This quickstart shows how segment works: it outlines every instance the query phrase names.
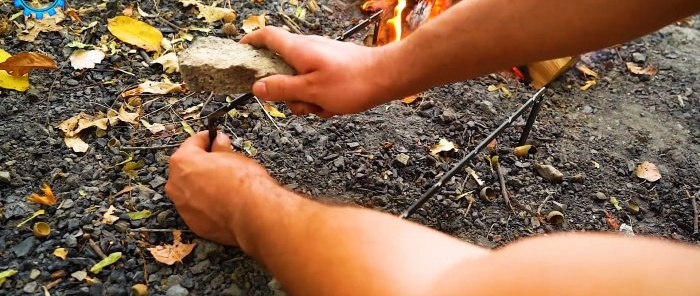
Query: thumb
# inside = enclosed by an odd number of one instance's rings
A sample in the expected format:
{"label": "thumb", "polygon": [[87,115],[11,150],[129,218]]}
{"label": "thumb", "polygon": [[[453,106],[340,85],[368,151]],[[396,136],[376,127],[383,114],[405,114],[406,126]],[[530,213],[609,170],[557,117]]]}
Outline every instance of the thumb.
{"label": "thumb", "polygon": [[255,96],[264,100],[272,101],[291,100],[301,100],[304,92],[309,85],[303,75],[292,76],[288,75],[272,75],[255,82],[252,89]]}
{"label": "thumb", "polygon": [[214,142],[211,148],[211,152],[232,152],[231,145],[231,139],[226,134],[222,132],[218,132]]}

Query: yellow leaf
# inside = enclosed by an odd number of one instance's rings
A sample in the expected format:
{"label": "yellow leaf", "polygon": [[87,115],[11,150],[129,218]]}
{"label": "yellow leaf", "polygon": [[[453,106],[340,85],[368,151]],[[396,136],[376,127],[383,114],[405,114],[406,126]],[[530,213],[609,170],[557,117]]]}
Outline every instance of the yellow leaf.
{"label": "yellow leaf", "polygon": [[132,161],[125,163],[122,169],[124,171],[132,171],[141,169],[145,166],[145,162],[142,160],[140,160],[136,162]]}
{"label": "yellow leaf", "polygon": [[257,150],[253,145],[251,141],[247,140],[242,143],[243,148],[250,156],[254,156],[257,154]]}
{"label": "yellow leaf", "polygon": [[19,223],[16,227],[20,227],[33,219],[41,215],[43,215],[45,214],[45,210],[41,209],[36,211],[28,218]]}
{"label": "yellow leaf", "polygon": [[140,115],[140,110],[141,112],[140,106],[137,110],[137,112],[130,113],[125,110],[124,106],[123,104],[120,108],[118,115],[119,120],[120,120],[124,122],[129,123],[136,125],[140,124],[137,120]]}
{"label": "yellow leaf", "polygon": [[618,200],[614,197],[612,195],[609,199],[609,200],[613,206],[614,206],[616,210],[620,210],[622,209],[620,205]]}
{"label": "yellow leaf", "polygon": [[487,89],[490,92],[500,91],[501,94],[506,98],[510,98],[512,97],[512,93],[510,91],[507,84],[499,84],[497,85],[489,85]]}
{"label": "yellow leaf", "polygon": [[597,84],[595,80],[588,80],[584,85],[580,87],[581,88],[579,89],[584,91]]}
{"label": "yellow leaf", "polygon": [[64,132],[67,137],[76,137],[81,131],[91,127],[96,127],[99,129],[106,130],[109,119],[97,116],[91,116],[82,112],[60,123],[58,126],[59,129]]}
{"label": "yellow leaf", "polygon": [[100,63],[105,57],[105,53],[99,50],[86,50],[78,49],[71,54],[69,58],[71,65],[74,69],[87,69],[94,68],[96,64]]}
{"label": "yellow leaf", "polygon": [[103,268],[112,264],[119,260],[121,258],[122,254],[121,252],[114,252],[116,253],[112,253],[102,260],[94,265],[90,268],[90,272],[95,273],[99,273]]}
{"label": "yellow leaf", "polygon": [[267,102],[263,102],[263,105],[264,109],[270,116],[275,117],[282,118],[286,118],[285,114],[279,111],[276,107],[272,105]]}
{"label": "yellow leaf", "polygon": [[456,150],[456,147],[453,142],[449,141],[445,139],[441,139],[438,144],[435,145],[430,148],[430,152],[433,156],[437,156],[441,152],[445,152],[449,151]]}
{"label": "yellow leaf", "polygon": [[126,16],[117,16],[108,20],[108,30],[115,36],[122,41],[148,51],[160,51],[163,37],[162,33],[155,28],[146,23],[134,19]]}
{"label": "yellow leaf", "polygon": [[184,131],[188,133],[190,136],[194,136],[195,134],[194,130],[192,128],[187,122],[183,121],[181,123]]}
{"label": "yellow leaf", "polygon": [[164,73],[168,73],[179,72],[179,66],[178,59],[176,54],[172,52],[170,52],[152,61],[152,63],[156,63],[162,65]]}
{"label": "yellow leaf", "polygon": [[102,219],[101,217],[101,222],[107,224],[111,225],[119,219],[119,217],[114,215],[113,214],[116,209],[115,207],[110,205],[110,206],[106,212],[104,213]]}
{"label": "yellow leaf", "polygon": [[639,75],[644,75],[651,76],[655,75],[658,71],[656,68],[649,66],[645,68],[640,67],[635,64],[635,63],[631,62],[627,62],[626,65],[629,71],[634,74]]}
{"label": "yellow leaf", "polygon": [[16,274],[17,274],[18,271],[13,269],[9,269],[1,272],[0,273],[0,285],[1,285],[5,282],[6,278],[10,277]]}
{"label": "yellow leaf", "polygon": [[156,246],[152,248],[148,248],[149,252],[151,253],[155,260],[164,264],[171,265],[177,262],[182,262],[183,258],[190,254],[196,245],[195,243],[190,244],[182,243],[181,240],[181,231],[175,230],[173,233],[173,244],[169,245]]}
{"label": "yellow leaf", "polygon": [[661,175],[657,166],[650,162],[646,161],[637,166],[635,171],[635,175],[640,178],[644,179],[651,182],[655,182],[661,178]]}
{"label": "yellow leaf", "polygon": [[199,11],[198,18],[204,18],[204,21],[210,23],[216,22],[223,19],[235,19],[236,15],[233,10],[229,9],[200,4],[198,7]]}
{"label": "yellow leaf", "polygon": [[127,216],[132,220],[136,220],[145,219],[151,216],[152,212],[149,210],[143,210],[141,211],[135,212],[131,212],[127,213]]}
{"label": "yellow leaf", "polygon": [[53,251],[53,255],[62,259],[62,260],[66,260],[67,259],[68,251],[64,248],[58,248]]}
{"label": "yellow leaf", "polygon": [[414,103],[413,102],[418,99],[418,95],[413,95],[406,97],[400,101],[403,103],[408,104]]}
{"label": "yellow leaf", "polygon": [[[5,71],[0,70],[0,88],[10,89],[20,91],[26,91],[29,86],[29,80],[28,76],[16,77],[10,75]],[[0,62],[3,62],[12,56],[4,50],[0,49]]]}
{"label": "yellow leaf", "polygon": [[257,16],[255,15],[250,16],[243,21],[241,26],[242,30],[246,32],[246,33],[250,33],[257,29],[261,28],[265,26],[265,14]]}
{"label": "yellow leaf", "polygon": [[585,75],[589,76],[595,79],[599,79],[599,75],[597,73],[586,66],[584,65],[578,65],[580,66],[575,67]]}
{"label": "yellow leaf", "polygon": [[54,205],[57,201],[56,197],[52,192],[51,188],[48,184],[44,183],[41,187],[42,195],[34,193],[28,198],[28,202],[29,201],[45,205],[50,206]]}

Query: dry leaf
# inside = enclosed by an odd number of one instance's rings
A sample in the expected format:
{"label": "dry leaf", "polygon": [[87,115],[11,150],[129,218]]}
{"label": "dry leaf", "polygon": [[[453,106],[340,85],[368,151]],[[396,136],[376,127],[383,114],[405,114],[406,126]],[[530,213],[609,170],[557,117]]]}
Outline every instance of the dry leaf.
{"label": "dry leaf", "polygon": [[130,3],[123,9],[122,14],[126,16],[131,17],[133,15],[134,11],[134,7],[133,3]]}
{"label": "dry leaf", "polygon": [[89,148],[89,145],[86,143],[80,138],[76,136],[74,137],[65,137],[63,142],[67,145],[66,146],[73,149],[73,151],[77,152],[82,153],[86,152]]}
{"label": "dry leaf", "polygon": [[32,70],[39,69],[57,69],[57,65],[53,58],[46,55],[34,52],[23,52],[8,58],[0,64],[0,70],[3,70],[15,77],[23,76]]}
{"label": "dry leaf", "polygon": [[171,52],[164,55],[152,61],[152,63],[156,63],[162,65],[164,73],[168,73],[179,72],[179,65],[177,56],[175,53]]}
{"label": "dry leaf", "polygon": [[607,211],[604,211],[605,217],[606,222],[611,229],[615,230],[619,229],[620,226],[618,220],[611,214]]}
{"label": "dry leaf", "polygon": [[281,112],[274,106],[267,102],[263,102],[263,105],[264,109],[270,116],[275,117],[282,118],[286,118],[285,114]]}
{"label": "dry leaf", "polygon": [[184,111],[180,113],[182,115],[182,119],[193,119],[191,118],[198,119],[200,116],[200,110],[203,106],[203,103],[201,103],[196,105],[185,109]]}
{"label": "dry leaf", "polygon": [[173,233],[173,244],[169,245],[165,245],[153,247],[148,249],[154,258],[155,259],[160,262],[168,265],[172,265],[176,262],[182,262],[182,259],[188,255],[193,250],[196,245],[195,243],[190,244],[186,244],[181,242],[181,231],[175,230]]}
{"label": "dry leaf", "polygon": [[162,33],[150,25],[127,16],[117,16],[108,20],[108,30],[115,36],[122,41],[148,51],[160,51],[163,37]]}
{"label": "dry leaf", "polygon": [[646,161],[637,166],[635,171],[635,175],[640,178],[644,179],[651,182],[655,182],[661,178],[661,175],[657,166],[650,162]]}
{"label": "dry leaf", "polygon": [[32,215],[15,226],[18,228],[30,221],[37,217],[46,213],[45,210],[41,209],[36,211],[32,214]]}
{"label": "dry leaf", "polygon": [[627,62],[626,65],[629,71],[634,74],[639,75],[643,75],[652,76],[654,75],[659,71],[655,68],[650,66],[643,68],[636,65],[635,63],[631,62]]}
{"label": "dry leaf", "polygon": [[584,75],[589,76],[595,79],[598,79],[599,77],[599,76],[596,72],[584,65],[580,65],[576,67],[576,68],[584,74]]}
{"label": "dry leaf", "polygon": [[199,13],[197,18],[204,18],[204,21],[210,23],[216,22],[223,19],[235,19],[236,15],[234,11],[230,9],[217,7],[207,5],[200,4],[198,7]]}
{"label": "dry leaf", "polygon": [[141,108],[139,107],[136,112],[131,113],[126,111],[124,107],[124,105],[122,105],[118,113],[118,119],[122,121],[123,122],[130,123],[138,126],[139,122],[137,120],[140,115]]}
{"label": "dry leaf", "polygon": [[136,88],[126,91],[121,94],[122,97],[126,97],[138,95],[143,93],[160,94],[167,94],[179,92],[183,90],[182,84],[177,83],[148,81],[148,80],[136,86]]}
{"label": "dry leaf", "polygon": [[419,96],[417,95],[413,95],[406,97],[401,100],[402,103],[409,104],[413,103],[413,102],[419,98]]}
{"label": "dry leaf", "polygon": [[580,90],[584,91],[597,84],[596,80],[588,80],[584,85],[580,87]]}
{"label": "dry leaf", "polygon": [[4,270],[1,272],[0,273],[0,285],[1,285],[5,282],[6,278],[10,277],[16,274],[17,274],[18,271],[14,269],[7,269],[9,270]]}
{"label": "dry leaf", "polygon": [[116,252],[112,253],[102,260],[94,265],[90,268],[90,272],[95,273],[99,273],[103,268],[112,264],[119,260],[121,258],[122,254],[121,252]]}
{"label": "dry leaf", "polygon": [[435,146],[430,147],[430,152],[433,156],[437,156],[441,152],[445,152],[449,151],[456,150],[456,147],[453,142],[449,141],[445,139],[441,139],[438,144],[434,145]]}
{"label": "dry leaf", "polygon": [[487,89],[489,92],[493,92],[498,91],[506,98],[512,98],[512,94],[509,89],[507,84],[499,84],[497,85],[489,85]]}
{"label": "dry leaf", "polygon": [[141,122],[152,134],[156,134],[165,130],[166,129],[164,125],[160,123],[155,123],[151,124],[147,122],[148,121],[142,119]]}
{"label": "dry leaf", "polygon": [[255,15],[250,16],[244,20],[243,21],[241,28],[244,32],[249,33],[250,33],[257,29],[261,28],[265,26],[265,14],[257,16]]}
{"label": "dry leaf", "polygon": [[59,31],[65,29],[58,24],[64,20],[65,16],[60,9],[57,9],[55,15],[51,17],[44,18],[40,20],[34,18],[30,18],[25,20],[25,26],[26,30],[18,29],[17,34],[17,38],[22,41],[29,42],[34,42],[38,36],[42,32],[50,32]]}
{"label": "dry leaf", "polygon": [[68,251],[64,248],[58,248],[53,251],[53,255],[60,258],[65,261],[67,259]]}
{"label": "dry leaf", "polygon": [[74,69],[87,69],[94,68],[96,64],[98,64],[105,58],[105,53],[99,50],[86,50],[78,49],[71,54],[69,58],[71,65]]}
{"label": "dry leaf", "polygon": [[242,146],[243,150],[251,156],[253,156],[257,155],[257,149],[253,146],[252,141],[247,140],[242,143]]}
{"label": "dry leaf", "polygon": [[83,130],[92,127],[96,127],[103,130],[107,130],[108,118],[93,116],[86,114],[82,112],[60,123],[58,126],[59,129],[64,132],[67,137],[75,137]]}
{"label": "dry leaf", "polygon": [[183,130],[189,134],[191,136],[195,136],[195,134],[196,134],[192,128],[187,122],[183,121],[182,120],[181,124],[183,128]]}
{"label": "dry leaf", "polygon": [[[18,91],[22,91],[22,92],[27,90],[29,86],[29,80],[28,76],[16,77],[9,74],[5,71],[0,70],[0,88],[10,89]],[[0,49],[0,62],[3,62],[12,56],[4,50]]]}
{"label": "dry leaf", "polygon": [[113,215],[113,214],[116,209],[114,206],[110,205],[110,206],[105,213],[104,212],[102,219],[101,217],[101,222],[106,224],[110,225],[117,221],[120,218],[117,216]]}
{"label": "dry leaf", "polygon": [[56,196],[53,193],[50,187],[47,183],[43,183],[41,187],[41,194],[34,193],[26,200],[33,202],[49,206],[56,204],[57,200]]}

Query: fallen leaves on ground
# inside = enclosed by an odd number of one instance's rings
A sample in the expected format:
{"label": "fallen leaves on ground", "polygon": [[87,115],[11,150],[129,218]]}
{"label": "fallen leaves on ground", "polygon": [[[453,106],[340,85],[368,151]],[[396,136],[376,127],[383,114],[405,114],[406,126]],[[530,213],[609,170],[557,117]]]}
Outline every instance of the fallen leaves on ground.
{"label": "fallen leaves on ground", "polygon": [[597,84],[596,80],[587,80],[585,84],[580,87],[579,86],[580,90],[584,91]]}
{"label": "fallen leaves on ground", "polygon": [[158,30],[150,25],[127,16],[117,16],[108,20],[108,30],[117,38],[124,42],[138,47],[148,51],[160,51],[163,37],[162,33]]}
{"label": "fallen leaves on ground", "polygon": [[497,85],[489,85],[487,89],[490,92],[494,92],[499,91],[501,95],[503,95],[504,98],[512,98],[512,94],[509,89],[507,84],[499,84]]}
{"label": "fallen leaves on ground", "polygon": [[71,54],[69,58],[71,65],[74,69],[90,69],[95,67],[95,65],[100,63],[105,57],[105,53],[100,50],[88,50],[78,49]]}
{"label": "fallen leaves on ground", "polygon": [[243,150],[251,156],[253,156],[257,155],[257,149],[253,146],[252,141],[246,140],[248,141],[243,141],[242,146]]}
{"label": "fallen leaves on ground", "polygon": [[[26,91],[29,86],[29,80],[28,76],[16,77],[11,75],[5,71],[0,70],[0,88],[10,89],[20,91]],[[12,56],[9,53],[1,49],[0,50],[0,62],[3,62]]]}
{"label": "fallen leaves on ground", "polygon": [[199,18],[203,18],[205,22],[212,23],[223,19],[227,22],[230,22],[236,18],[235,12],[231,9],[212,6],[206,5],[198,1],[194,0],[180,0],[179,2],[183,4],[186,7],[193,5],[198,8],[199,14],[196,16]]}
{"label": "fallen leaves on ground", "polygon": [[164,73],[168,73],[179,72],[179,66],[178,59],[176,54],[172,52],[170,52],[152,61],[152,63],[154,63],[162,65]]}
{"label": "fallen leaves on ground", "polygon": [[619,229],[620,225],[618,220],[611,214],[607,211],[604,211],[605,219],[607,224],[611,229],[615,230]]}
{"label": "fallen leaves on ground", "polygon": [[136,125],[139,125],[138,117],[140,116],[141,108],[139,107],[136,112],[127,112],[124,106],[125,105],[122,105],[119,111],[117,116],[120,121]]}
{"label": "fallen leaves on ground", "polygon": [[410,104],[417,100],[420,97],[417,95],[412,95],[407,97],[406,97],[401,100],[402,103],[406,104]]}
{"label": "fallen leaves on ground", "polygon": [[25,21],[24,28],[18,28],[17,33],[17,38],[22,41],[29,42],[34,42],[38,36],[42,32],[51,32],[60,31],[65,28],[58,24],[65,19],[65,15],[62,13],[61,9],[56,9],[56,14],[51,17],[47,17],[40,20],[33,18],[27,18]]}
{"label": "fallen leaves on ground", "polygon": [[82,112],[60,123],[58,126],[59,129],[64,132],[67,137],[73,137],[77,136],[80,132],[88,128],[92,127],[96,127],[100,129],[107,130],[108,118],[100,116],[94,116],[86,114]]}
{"label": "fallen leaves on ground", "polygon": [[132,212],[128,212],[127,215],[128,216],[130,220],[137,220],[149,218],[152,214],[153,213],[149,210],[141,210],[143,211]]}
{"label": "fallen leaves on ground", "polygon": [[580,65],[576,67],[576,68],[584,74],[584,76],[588,78],[588,79],[585,83],[585,84],[580,87],[579,88],[584,91],[597,84],[596,80],[600,77],[599,76],[596,72],[584,65]]}
{"label": "fallen leaves on ground", "polygon": [[141,122],[152,134],[156,134],[165,130],[166,128],[163,124],[159,123],[154,123],[152,124],[142,119]]}
{"label": "fallen leaves on ground", "polygon": [[650,162],[646,161],[639,164],[635,170],[635,175],[639,178],[644,179],[651,182],[655,182],[661,178],[660,172],[657,166]]}
{"label": "fallen leaves on ground", "polygon": [[87,151],[89,149],[89,145],[80,138],[76,136],[77,137],[65,137],[64,139],[64,143],[75,152],[83,153]]}
{"label": "fallen leaves on ground", "polygon": [[642,75],[651,76],[655,75],[658,71],[659,70],[654,67],[650,66],[643,68],[639,66],[633,62],[627,62],[626,65],[627,69],[632,73],[636,75]]}
{"label": "fallen leaves on ground", "polygon": [[120,218],[117,216],[113,215],[113,214],[116,209],[114,206],[110,205],[110,206],[107,210],[103,215],[101,219],[101,221],[102,223],[110,225],[117,221]]}
{"label": "fallen leaves on ground", "polygon": [[68,251],[64,248],[57,248],[53,251],[53,255],[60,258],[65,261],[67,259]]}
{"label": "fallen leaves on ground", "polygon": [[179,113],[182,115],[182,119],[196,119],[200,118],[200,111],[203,106],[203,102],[199,104],[195,105],[187,108],[183,111]]}
{"label": "fallen leaves on ground", "polygon": [[34,193],[29,197],[27,199],[28,201],[50,206],[54,205],[57,201],[56,197],[53,193],[50,187],[47,183],[43,183],[41,187],[41,194]]}
{"label": "fallen leaves on ground", "polygon": [[0,285],[1,285],[5,282],[6,278],[10,277],[18,273],[18,271],[13,269],[10,269],[0,272]]}
{"label": "fallen leaves on ground", "polygon": [[41,209],[36,211],[31,215],[31,216],[24,220],[19,223],[16,227],[20,227],[28,222],[41,215],[43,215],[45,214],[45,210]]}
{"label": "fallen leaves on ground", "polygon": [[444,152],[455,150],[456,150],[456,147],[453,142],[450,141],[445,139],[440,139],[440,141],[435,145],[431,147],[430,148],[430,153],[434,156],[438,156],[439,153]]}
{"label": "fallen leaves on ground", "polygon": [[182,259],[188,255],[193,250],[197,243],[186,244],[181,242],[181,231],[175,230],[173,233],[173,244],[169,245],[165,245],[153,247],[148,249],[154,258],[159,262],[169,265],[171,265],[177,262],[182,262]]}
{"label": "fallen leaves on ground", "polygon": [[263,107],[264,109],[270,116],[275,117],[282,118],[286,118],[285,114],[281,112],[274,106],[268,102],[263,102]]}
{"label": "fallen leaves on ground", "polygon": [[46,55],[35,52],[23,52],[10,57],[0,63],[0,70],[3,70],[15,77],[21,77],[33,70],[38,69],[57,69],[57,65],[54,59]]}
{"label": "fallen leaves on ground", "polygon": [[620,205],[618,199],[612,196],[609,199],[610,203],[613,205],[616,210],[620,210],[622,209]]}
{"label": "fallen leaves on ground", "polygon": [[105,267],[109,266],[117,261],[121,258],[122,254],[121,252],[116,252],[112,253],[102,260],[94,265],[90,268],[90,272],[97,274],[98,273]]}
{"label": "fallen leaves on ground", "polygon": [[183,130],[189,134],[190,136],[194,136],[196,134],[193,129],[186,121],[182,121],[181,124],[183,128]]}
{"label": "fallen leaves on ground", "polygon": [[249,33],[253,32],[253,31],[263,27],[265,26],[265,16],[264,14],[262,15],[254,15],[250,16],[244,20],[243,20],[241,28],[244,32]]}
{"label": "fallen leaves on ground", "polygon": [[138,95],[143,93],[158,94],[170,94],[182,91],[183,89],[182,84],[165,81],[160,82],[152,81],[147,80],[139,85],[135,88],[125,91],[121,95],[122,97],[126,97]]}

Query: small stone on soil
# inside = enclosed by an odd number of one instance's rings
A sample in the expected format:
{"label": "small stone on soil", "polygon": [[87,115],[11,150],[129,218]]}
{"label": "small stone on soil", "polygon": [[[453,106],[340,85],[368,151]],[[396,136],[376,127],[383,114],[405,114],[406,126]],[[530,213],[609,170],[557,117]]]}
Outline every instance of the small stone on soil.
{"label": "small stone on soil", "polygon": [[32,236],[29,236],[24,240],[13,248],[12,250],[18,258],[19,257],[23,257],[30,253],[36,243],[36,239]]}
{"label": "small stone on soil", "polygon": [[410,158],[407,154],[401,153],[396,156],[396,161],[404,165],[407,165]]}
{"label": "small stone on soil", "polygon": [[640,64],[645,63],[647,58],[644,54],[636,52],[632,54],[632,58],[635,63],[639,63]]}
{"label": "small stone on soil", "polygon": [[595,194],[595,198],[598,200],[604,201],[608,200],[608,198],[604,193],[600,192],[596,192]]}
{"label": "small stone on soil", "polygon": [[28,283],[23,287],[23,291],[26,293],[30,293],[30,294],[35,292],[37,288],[38,284],[34,281],[33,281],[29,283]]}
{"label": "small stone on soil", "polygon": [[535,164],[534,167],[538,174],[546,180],[553,183],[561,183],[563,180],[563,175],[559,170],[554,167],[550,165],[545,165]]}
{"label": "small stone on soil", "polygon": [[11,179],[10,172],[6,171],[0,171],[0,183],[5,183],[9,184],[11,183]]}
{"label": "small stone on soil", "polygon": [[189,295],[189,291],[185,288],[179,285],[174,285],[167,290],[166,295],[167,296],[185,296]]}
{"label": "small stone on soil", "polygon": [[492,102],[485,100],[484,100],[480,102],[480,106],[484,112],[485,112],[492,115],[496,115],[498,112],[494,107]]}

